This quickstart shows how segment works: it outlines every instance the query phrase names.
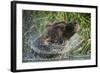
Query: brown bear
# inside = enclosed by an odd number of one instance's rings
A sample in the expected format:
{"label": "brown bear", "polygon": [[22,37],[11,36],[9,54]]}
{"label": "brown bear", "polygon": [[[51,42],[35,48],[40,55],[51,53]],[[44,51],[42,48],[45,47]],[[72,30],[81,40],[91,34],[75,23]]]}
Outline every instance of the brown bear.
{"label": "brown bear", "polygon": [[53,23],[52,25],[48,25],[47,28],[46,33],[40,37],[40,38],[44,44],[45,45],[50,43],[54,44],[52,43],[57,44],[61,44],[59,45],[63,44],[66,40],[68,40],[73,36],[77,29],[77,24],[78,23],[74,22],[67,23],[63,21],[61,22]]}

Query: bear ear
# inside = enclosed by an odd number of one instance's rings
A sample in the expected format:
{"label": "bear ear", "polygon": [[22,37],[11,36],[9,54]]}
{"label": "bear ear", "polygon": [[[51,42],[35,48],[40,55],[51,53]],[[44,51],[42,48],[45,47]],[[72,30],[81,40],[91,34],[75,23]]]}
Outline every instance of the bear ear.
{"label": "bear ear", "polygon": [[61,27],[65,27],[67,23],[68,22],[62,21],[58,21],[60,22],[55,22],[54,21],[53,26],[58,27],[56,26]]}
{"label": "bear ear", "polygon": [[70,20],[70,23],[74,24],[73,25],[77,24],[77,21],[74,19]]}
{"label": "bear ear", "polygon": [[46,25],[48,26],[51,26],[57,23],[56,19],[55,21],[50,22]]}
{"label": "bear ear", "polygon": [[72,21],[73,24],[77,24],[77,21],[73,20],[75,21]]}
{"label": "bear ear", "polygon": [[73,24],[71,25],[75,27],[75,31],[78,31],[79,29],[79,25],[77,20],[73,19],[69,22],[69,23]]}
{"label": "bear ear", "polygon": [[73,20],[75,21],[72,22],[73,24],[76,28],[76,32],[79,31],[80,27],[78,21]]}
{"label": "bear ear", "polygon": [[46,26],[46,27],[50,27],[53,26],[49,24],[47,25]]}
{"label": "bear ear", "polygon": [[45,26],[47,27],[51,27],[52,25],[52,23],[50,22]]}

